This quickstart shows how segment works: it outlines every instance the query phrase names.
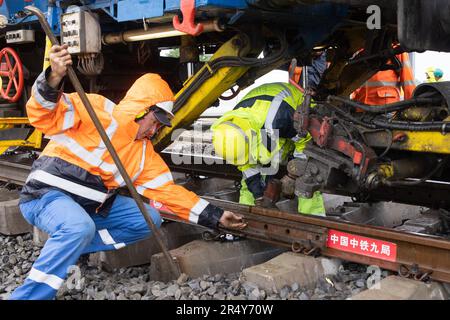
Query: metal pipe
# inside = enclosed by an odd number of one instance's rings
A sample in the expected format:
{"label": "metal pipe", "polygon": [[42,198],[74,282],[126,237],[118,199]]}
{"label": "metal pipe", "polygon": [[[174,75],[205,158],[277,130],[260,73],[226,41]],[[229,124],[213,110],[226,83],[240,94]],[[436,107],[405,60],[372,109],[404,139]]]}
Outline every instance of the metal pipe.
{"label": "metal pipe", "polygon": [[[186,33],[177,30],[171,25],[165,25],[163,26],[151,27],[146,30],[142,29],[131,30],[122,32],[106,34],[102,36],[102,44],[107,45],[122,43],[141,41],[162,38],[166,38],[178,36],[186,35]],[[204,29],[203,33],[208,32],[221,32],[225,30],[219,23],[218,19],[202,22]]]}
{"label": "metal pipe", "polygon": [[303,76],[302,74],[303,78],[303,80],[302,78],[303,82],[302,85],[305,91],[306,92],[308,88],[308,66],[304,65],[302,70]]}
{"label": "metal pipe", "polygon": [[188,62],[187,65],[187,71],[188,79],[192,77],[194,74],[194,64],[192,62]]}
{"label": "metal pipe", "polygon": [[[147,212],[142,199],[136,190],[131,179],[121,161],[116,151],[104,129],[89,100],[72,66],[68,65],[67,68],[67,73],[76,91],[79,95],[85,107],[101,138],[112,157],[114,162],[117,167],[127,186],[131,195],[135,201],[143,216],[154,236],[168,262],[174,276],[179,276],[180,272],[168,250],[162,241],[162,237],[160,231],[156,227]],[[54,46],[55,45],[59,45],[59,43],[52,31],[43,13],[37,8],[33,6],[26,6],[25,9],[36,15],[44,31]]]}

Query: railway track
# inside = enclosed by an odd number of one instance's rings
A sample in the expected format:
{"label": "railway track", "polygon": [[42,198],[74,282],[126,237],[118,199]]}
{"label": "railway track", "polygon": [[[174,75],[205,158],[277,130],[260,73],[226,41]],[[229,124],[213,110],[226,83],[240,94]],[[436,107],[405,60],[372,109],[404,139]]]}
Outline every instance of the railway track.
{"label": "railway track", "polygon": [[[246,229],[238,232],[224,229],[220,231],[287,247],[293,251],[309,255],[322,255],[368,265],[376,265],[382,268],[394,271],[405,277],[421,280],[430,279],[450,283],[450,240],[435,236],[419,234],[406,233],[387,228],[371,226],[339,221],[333,218],[322,218],[303,215],[293,214],[277,210],[258,207],[251,207],[209,197],[203,198],[226,210],[230,210],[242,215],[248,224]],[[31,167],[32,159],[18,157],[12,161],[0,160],[0,181],[23,185]],[[161,211],[164,218],[179,221],[171,212]]]}

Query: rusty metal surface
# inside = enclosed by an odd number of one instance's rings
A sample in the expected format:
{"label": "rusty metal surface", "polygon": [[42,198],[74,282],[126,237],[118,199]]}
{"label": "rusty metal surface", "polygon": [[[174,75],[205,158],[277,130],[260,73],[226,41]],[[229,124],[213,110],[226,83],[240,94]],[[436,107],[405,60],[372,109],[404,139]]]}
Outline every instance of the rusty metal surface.
{"label": "rusty metal surface", "polygon": [[[418,279],[426,275],[432,279],[450,283],[450,241],[438,237],[400,232],[385,228],[340,222],[334,220],[284,212],[278,210],[247,206],[227,201],[204,197],[208,201],[220,207],[243,215],[248,224],[246,229],[239,232],[228,230],[223,231],[273,244],[280,245],[305,253],[317,253],[319,249],[322,255],[333,257],[364,264],[375,265],[394,271],[409,270],[411,271],[405,272]],[[326,247],[328,229],[332,229],[353,234],[392,242],[397,245],[397,260],[393,262],[387,261],[329,248]],[[27,163],[16,163],[0,160],[0,180],[23,184],[31,166]],[[162,213],[164,218],[171,220],[180,221],[177,217],[167,213]]]}
{"label": "rusty metal surface", "polygon": [[29,173],[31,166],[30,164],[16,163],[0,160],[0,181],[3,181],[12,183],[22,185],[24,184]]}
{"label": "rusty metal surface", "polygon": [[[286,231],[282,228],[297,227],[301,230],[290,231],[290,235],[297,237],[298,242],[309,240],[311,235],[317,234],[317,241],[312,241],[316,247],[320,247],[321,253],[326,256],[333,257],[364,264],[375,265],[397,272],[401,268],[416,271],[409,273],[416,278],[426,276],[439,281],[450,282],[450,241],[433,236],[429,236],[399,232],[391,229],[340,222],[327,219],[283,212],[275,210],[256,207],[250,207],[225,201],[207,198],[210,202],[223,208],[243,215],[245,220],[249,222],[249,229],[242,232],[246,235],[248,230],[252,236],[259,235],[259,240],[265,241],[267,239],[274,240],[273,233],[278,233],[277,237],[285,236]],[[388,261],[329,248],[323,245],[326,241],[328,229],[332,229],[353,234],[392,242],[397,245],[397,258],[395,262]],[[260,221],[266,221],[263,225],[257,223]],[[308,226],[307,231],[303,230],[304,226]],[[296,241],[293,237],[290,241]]]}

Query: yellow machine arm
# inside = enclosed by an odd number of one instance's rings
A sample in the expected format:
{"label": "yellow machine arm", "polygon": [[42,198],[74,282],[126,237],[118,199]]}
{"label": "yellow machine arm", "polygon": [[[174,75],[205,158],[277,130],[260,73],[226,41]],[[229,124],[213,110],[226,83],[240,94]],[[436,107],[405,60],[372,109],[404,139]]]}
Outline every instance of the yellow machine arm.
{"label": "yellow machine arm", "polygon": [[[249,68],[241,65],[237,67],[224,67],[217,70],[212,77],[207,80],[190,96],[185,104],[177,111],[172,121],[172,128],[166,127],[157,135],[153,141],[154,146],[161,151],[178,137],[172,136],[177,128],[185,128],[189,126],[209,107],[217,100],[222,93],[234,85],[234,84]],[[240,34],[235,36],[221,46],[215,53],[211,59],[211,61],[224,56],[245,56],[250,50],[250,43],[244,34]],[[193,77],[192,76],[180,91],[175,95],[176,100],[184,91],[188,90],[203,69],[208,69],[212,72],[207,62]]]}

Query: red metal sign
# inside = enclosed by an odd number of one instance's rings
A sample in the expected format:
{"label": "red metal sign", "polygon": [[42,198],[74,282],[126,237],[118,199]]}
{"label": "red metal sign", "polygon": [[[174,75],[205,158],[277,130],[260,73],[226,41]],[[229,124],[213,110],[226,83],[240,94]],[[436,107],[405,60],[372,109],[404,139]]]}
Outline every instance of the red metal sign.
{"label": "red metal sign", "polygon": [[347,233],[335,230],[329,230],[328,232],[327,247],[343,251],[357,254],[394,262],[396,261],[397,251],[397,245],[394,243]]}

